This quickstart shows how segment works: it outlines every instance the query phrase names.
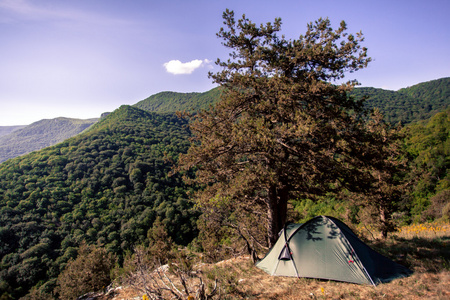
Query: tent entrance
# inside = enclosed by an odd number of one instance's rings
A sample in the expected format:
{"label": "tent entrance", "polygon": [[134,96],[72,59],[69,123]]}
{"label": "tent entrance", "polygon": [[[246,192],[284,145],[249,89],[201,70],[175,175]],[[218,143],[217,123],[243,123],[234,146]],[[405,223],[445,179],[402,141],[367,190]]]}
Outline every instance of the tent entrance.
{"label": "tent entrance", "polygon": [[278,258],[280,260],[286,260],[284,261],[292,260],[291,252],[290,251],[287,244],[283,247],[283,248]]}

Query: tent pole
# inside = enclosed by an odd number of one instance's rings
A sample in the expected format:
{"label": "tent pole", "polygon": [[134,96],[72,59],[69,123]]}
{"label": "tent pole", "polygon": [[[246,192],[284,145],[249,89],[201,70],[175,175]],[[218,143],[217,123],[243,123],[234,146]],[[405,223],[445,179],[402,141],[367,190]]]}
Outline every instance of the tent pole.
{"label": "tent pole", "polygon": [[[371,277],[368,273],[364,265],[361,263],[362,267],[363,267],[364,271],[369,278],[373,286],[376,287],[376,285],[373,281]],[[355,254],[357,257],[356,253]],[[358,258],[359,260],[359,257]]]}
{"label": "tent pole", "polygon": [[[297,278],[300,278],[297,270],[296,265],[292,256],[291,254],[291,260],[296,274]],[[290,253],[290,248],[288,248],[288,249]]]}
{"label": "tent pole", "polygon": [[288,251],[290,259],[293,265],[297,278],[299,278],[299,275],[297,270],[296,265],[293,259],[292,254],[292,253],[288,244],[287,234],[286,232],[287,227],[285,222],[284,229],[284,234],[285,242],[285,246]]}

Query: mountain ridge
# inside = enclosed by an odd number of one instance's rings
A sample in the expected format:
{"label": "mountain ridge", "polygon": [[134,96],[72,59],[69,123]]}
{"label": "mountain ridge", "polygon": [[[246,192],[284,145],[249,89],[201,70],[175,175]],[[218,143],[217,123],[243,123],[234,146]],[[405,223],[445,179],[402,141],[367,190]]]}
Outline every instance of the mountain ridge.
{"label": "mountain ridge", "polygon": [[[400,122],[405,125],[415,121],[427,119],[450,106],[450,77],[446,77],[421,83],[395,91],[369,87],[356,87],[350,95],[357,99],[367,96],[366,107],[370,109],[378,108],[385,117],[386,121],[395,124]],[[50,131],[47,125],[56,120],[81,120],[60,117],[53,119],[45,119],[21,128],[3,128],[4,132],[11,129],[10,133],[2,135],[2,127],[0,127],[0,163],[10,158],[15,157],[56,144],[81,132],[94,124],[97,119],[86,119],[92,121],[90,125],[76,129],[66,127],[66,129],[53,127]],[[221,91],[220,86],[205,92],[196,92],[184,93],[167,91],[155,94],[144,99],[131,106],[145,111],[159,113],[174,113],[178,111],[185,111],[191,113],[201,110],[206,110],[220,99]],[[100,120],[109,114],[103,113]],[[43,128],[38,128],[37,124],[41,124]],[[32,132],[37,133],[33,136]]]}
{"label": "mountain ridge", "polygon": [[15,131],[23,128],[27,126],[28,125],[15,125],[13,126],[0,126],[0,137],[6,135],[7,135]]}
{"label": "mountain ridge", "polygon": [[387,122],[407,124],[417,121],[427,119],[439,112],[447,109],[450,105],[450,77],[446,77],[438,79],[420,83],[414,85],[406,88],[399,89],[398,91],[386,90],[380,88],[366,87],[359,87],[355,88],[351,95],[357,98],[363,97],[367,97],[366,106],[371,109],[378,108],[383,114]]}
{"label": "mountain ridge", "polygon": [[[395,91],[371,87],[357,87],[349,94],[357,99],[367,96],[366,107],[370,109],[377,108],[385,115],[386,121],[394,124],[399,122],[403,124],[408,124],[415,121],[429,118],[434,114],[445,109],[450,106],[450,77],[438,79],[421,83]],[[207,109],[218,100],[221,92],[220,87],[217,87],[209,91],[202,93],[189,93],[161,92],[144,99],[133,105],[144,110],[155,112],[162,112],[166,113],[180,111],[194,112],[203,109]]]}
{"label": "mountain ridge", "polygon": [[14,130],[8,134],[0,136],[0,163],[14,157],[19,156],[51,146],[63,141],[80,133],[95,123],[99,119],[77,119],[60,117],[53,119],[44,119],[33,123],[27,126]]}

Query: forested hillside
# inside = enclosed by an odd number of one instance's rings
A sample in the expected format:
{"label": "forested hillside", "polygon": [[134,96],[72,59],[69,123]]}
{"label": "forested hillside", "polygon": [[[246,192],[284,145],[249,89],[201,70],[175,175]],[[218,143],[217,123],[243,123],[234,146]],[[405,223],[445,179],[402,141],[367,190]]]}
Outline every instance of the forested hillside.
{"label": "forested hillside", "polygon": [[420,99],[424,102],[422,103],[429,105],[434,108],[434,113],[440,111],[439,107],[445,107],[449,105],[450,91],[450,78],[441,78],[443,79],[434,80],[422,83],[409,87],[401,89],[397,92],[406,94],[413,98]]}
{"label": "forested hillside", "polygon": [[407,138],[405,142],[406,149],[411,159],[411,171],[410,176],[416,179],[410,198],[408,205],[412,215],[416,221],[420,221],[430,220],[441,217],[443,215],[450,217],[450,175],[449,171],[450,167],[450,107],[448,109],[433,116],[431,119],[415,123],[405,128]]}
{"label": "forested hillside", "polygon": [[6,135],[0,136],[0,163],[10,158],[12,158],[56,144],[78,134],[96,122],[98,119],[89,119],[85,120],[65,118],[48,119],[39,121],[27,126],[22,126],[18,129],[13,131]]}
{"label": "forested hillside", "polygon": [[394,124],[400,122],[404,124],[408,124],[415,121],[428,119],[438,112],[444,110],[450,106],[450,78],[444,78],[418,84],[411,87],[401,89],[397,91],[392,91],[373,88],[356,88],[352,94],[357,98],[364,96],[368,97],[366,104],[367,108],[378,108],[385,117],[386,121]]}
{"label": "forested hillside", "polygon": [[[407,125],[402,130],[405,137],[403,142],[405,153],[409,161],[406,177],[411,189],[401,203],[396,203],[397,208],[395,212],[397,224],[409,224],[413,222],[421,222],[442,219],[446,220],[450,219],[450,175],[449,171],[450,165],[450,107],[444,111],[438,113],[429,119]],[[329,215],[343,218],[348,211],[347,204],[332,198],[324,198],[323,201],[314,202],[308,199],[294,200],[293,205],[298,221],[303,222],[317,215]]]}
{"label": "forested hillside", "polygon": [[173,115],[158,115],[128,106],[123,106],[82,134],[52,147],[4,162],[0,166],[0,296],[17,298],[27,293],[29,288],[39,283],[44,291],[52,291],[56,278],[67,262],[76,256],[78,247],[82,241],[104,247],[110,252],[120,256],[136,244],[147,243],[147,232],[157,218],[164,224],[173,240],[179,244],[188,244],[196,234],[195,218],[196,214],[186,196],[186,188],[178,176],[167,177],[171,166],[165,155],[176,157],[178,153],[186,151],[188,146],[186,124]]}

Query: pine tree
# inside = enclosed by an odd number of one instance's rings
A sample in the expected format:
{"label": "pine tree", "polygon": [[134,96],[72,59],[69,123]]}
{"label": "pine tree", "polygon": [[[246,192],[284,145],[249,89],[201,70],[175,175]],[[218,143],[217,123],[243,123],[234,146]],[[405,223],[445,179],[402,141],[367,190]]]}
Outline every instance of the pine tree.
{"label": "pine tree", "polygon": [[288,40],[276,34],[281,28],[281,19],[275,19],[274,23],[258,26],[244,16],[236,22],[232,11],[227,11],[222,15],[227,29],[221,28],[217,35],[224,40],[223,45],[231,49],[230,58],[225,61],[218,60],[217,64],[224,69],[210,77],[223,88],[221,101],[209,111],[204,111],[195,116],[190,127],[194,136],[193,143],[187,154],[180,156],[180,169],[196,169],[194,182],[205,187],[196,195],[199,205],[210,213],[217,209],[223,212],[227,206],[230,218],[237,215],[254,214],[261,217],[258,222],[264,221],[267,229],[267,241],[270,246],[274,244],[286,220],[288,201],[294,197],[310,197],[344,189],[363,190],[366,181],[360,179],[368,175],[358,167],[361,162],[359,153],[360,147],[358,137],[364,129],[364,115],[363,102],[350,98],[347,93],[358,83],[354,81],[336,84],[344,78],[345,73],[359,70],[367,66],[370,59],[367,55],[367,49],[360,46],[363,39],[361,32],[355,35],[347,33],[346,23],[342,21],[338,30],[332,30],[329,19],[320,19],[308,25],[306,33],[295,40]]}

